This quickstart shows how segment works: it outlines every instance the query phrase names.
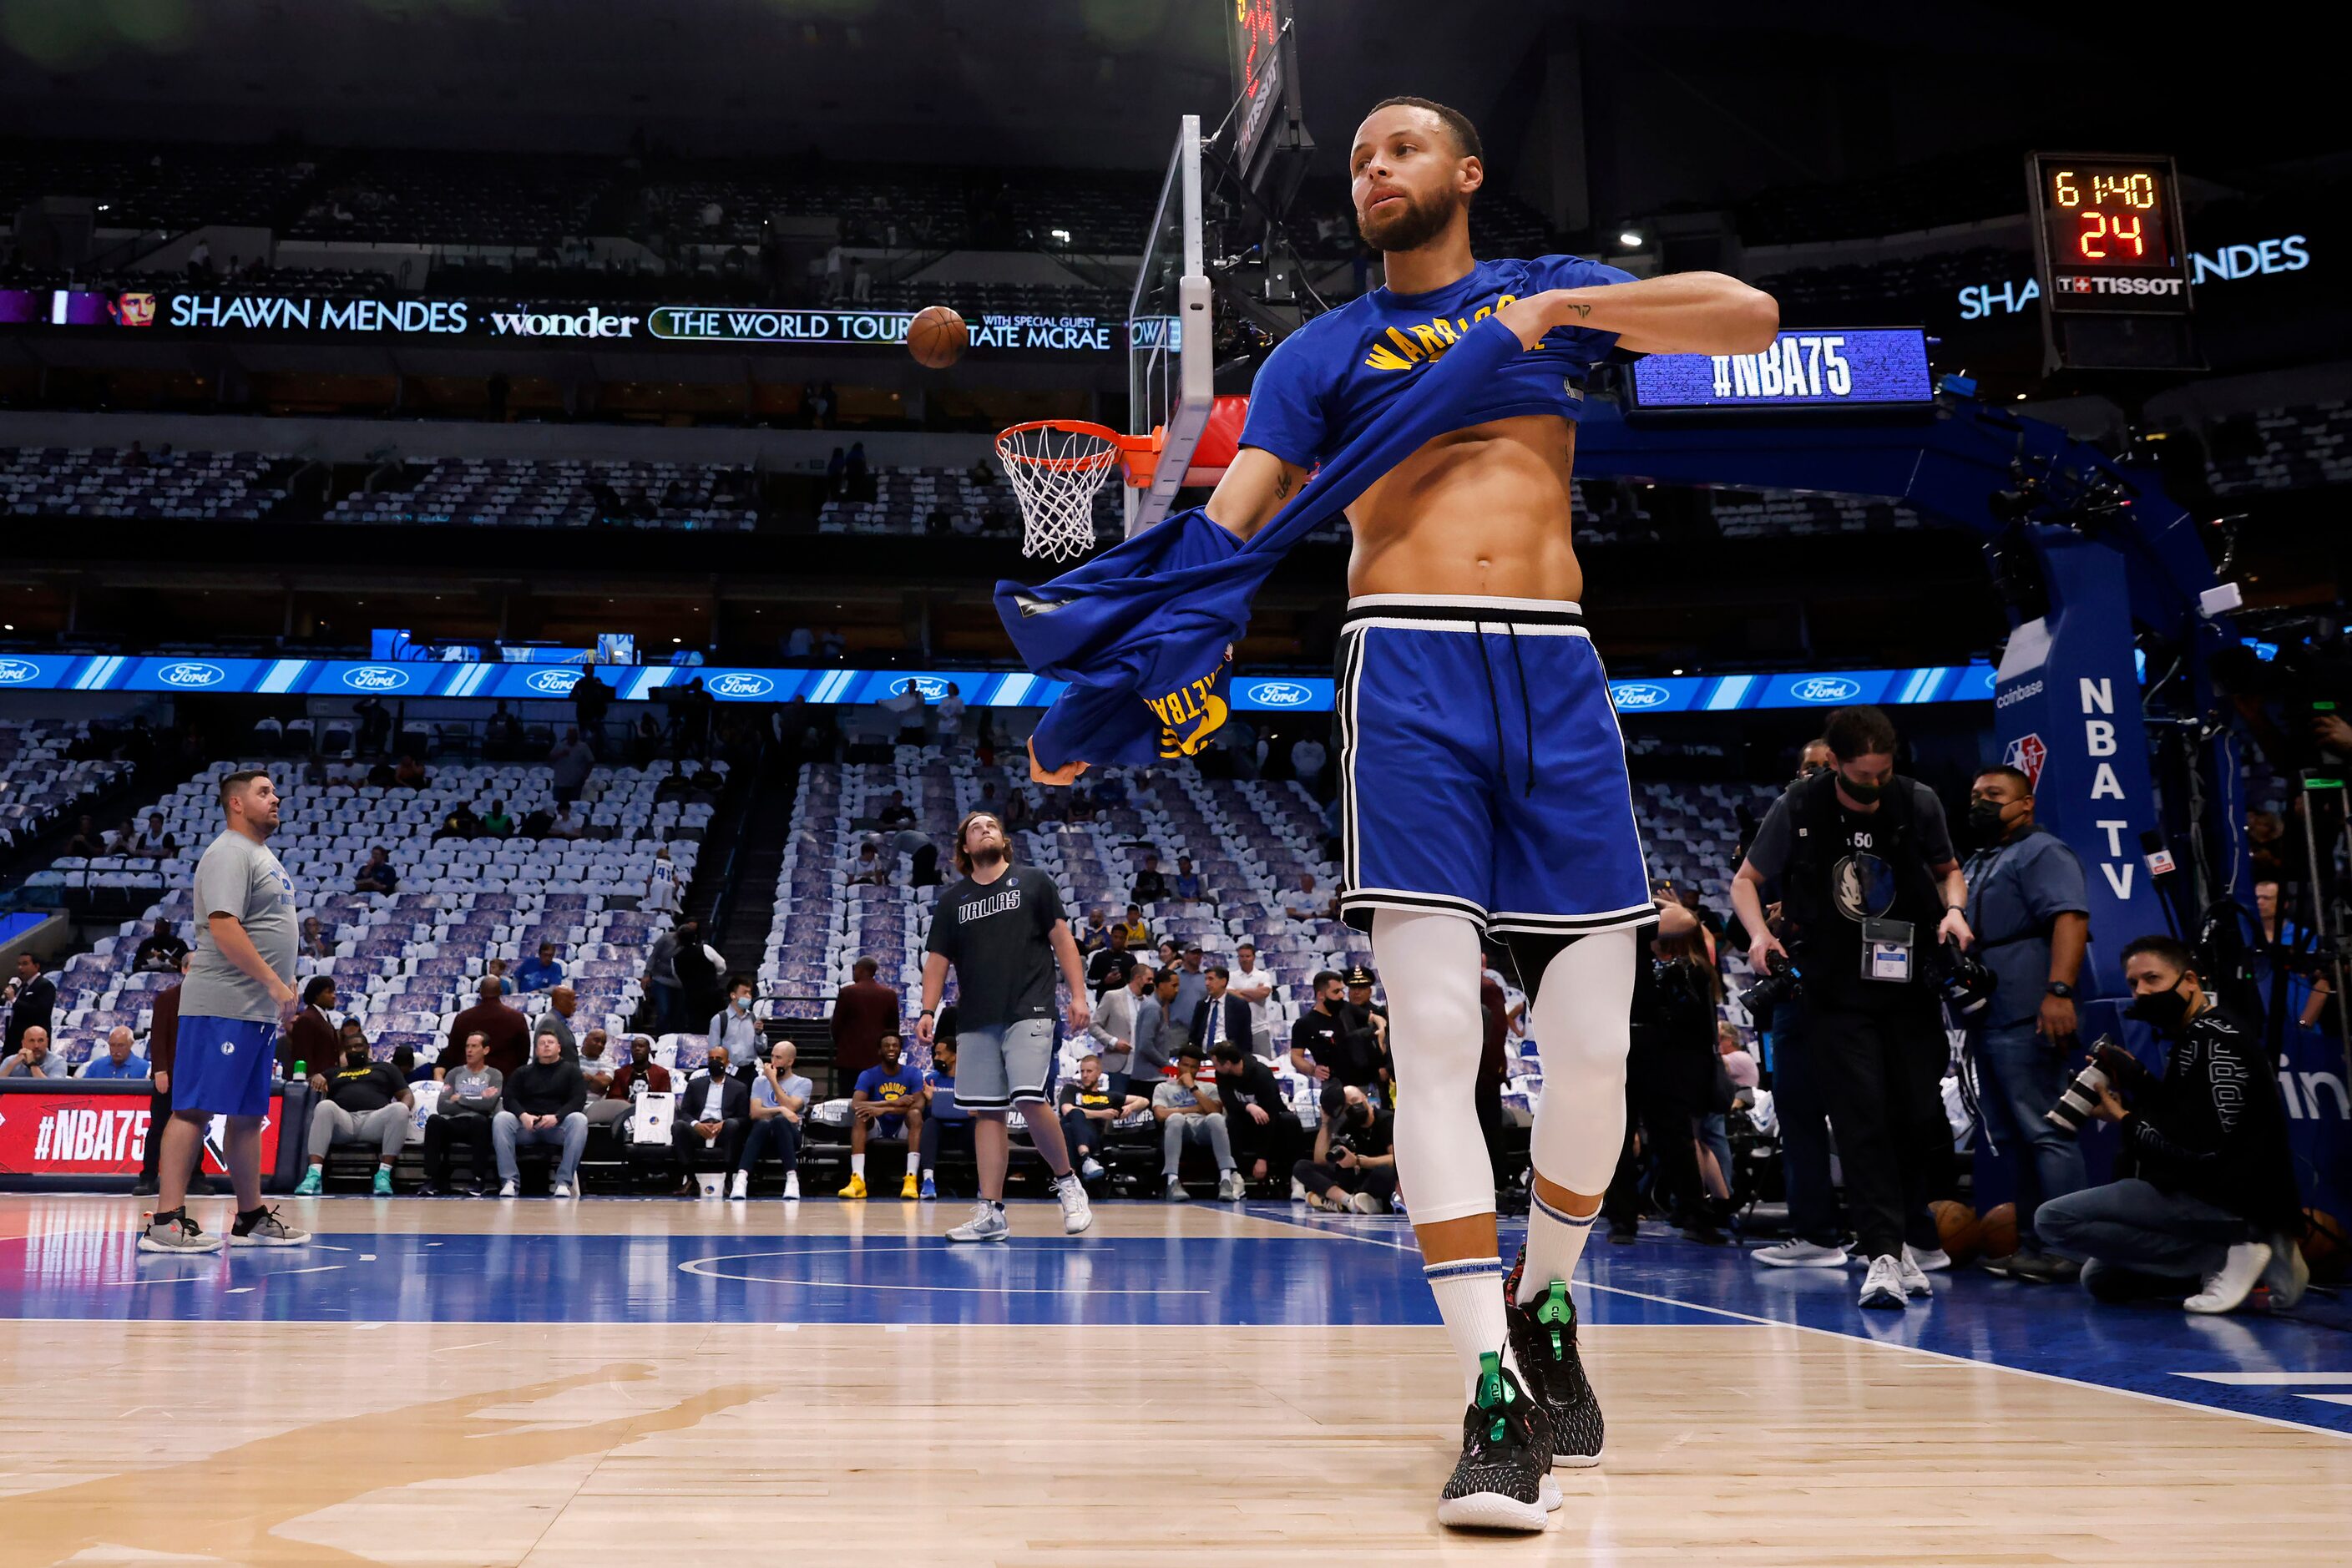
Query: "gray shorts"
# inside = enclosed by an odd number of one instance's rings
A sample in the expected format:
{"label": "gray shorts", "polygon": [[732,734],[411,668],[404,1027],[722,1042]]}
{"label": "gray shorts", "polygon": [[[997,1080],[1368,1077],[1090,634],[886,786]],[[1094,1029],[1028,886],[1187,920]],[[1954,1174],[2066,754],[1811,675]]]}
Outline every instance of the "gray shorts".
{"label": "gray shorts", "polygon": [[1009,1110],[1015,1103],[1045,1100],[1053,1071],[1054,1022],[1050,1019],[1023,1019],[1001,1027],[963,1026],[957,1035],[956,1104],[975,1110]]}

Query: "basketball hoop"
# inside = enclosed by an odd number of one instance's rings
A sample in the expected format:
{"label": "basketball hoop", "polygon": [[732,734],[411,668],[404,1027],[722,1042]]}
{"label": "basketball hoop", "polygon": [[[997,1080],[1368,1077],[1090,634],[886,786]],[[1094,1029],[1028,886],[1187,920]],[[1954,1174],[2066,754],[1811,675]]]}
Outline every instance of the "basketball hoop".
{"label": "basketball hoop", "polygon": [[1024,554],[1058,560],[1084,556],[1096,543],[1093,500],[1113,472],[1122,468],[1149,469],[1155,455],[1155,437],[1122,436],[1101,424],[1067,420],[1041,420],[1016,425],[1001,431],[995,446],[1024,516]]}

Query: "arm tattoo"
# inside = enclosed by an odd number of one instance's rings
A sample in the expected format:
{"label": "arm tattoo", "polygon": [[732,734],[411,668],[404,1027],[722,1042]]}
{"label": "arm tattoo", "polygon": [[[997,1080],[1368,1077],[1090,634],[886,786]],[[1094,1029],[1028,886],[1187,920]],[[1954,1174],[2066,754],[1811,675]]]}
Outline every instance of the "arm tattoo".
{"label": "arm tattoo", "polygon": [[1580,320],[1589,319],[1591,309],[1591,304],[1574,301],[1565,301],[1566,306],[1576,312]]}
{"label": "arm tattoo", "polygon": [[1291,482],[1286,470],[1278,470],[1275,485],[1275,492],[1278,500],[1287,497]]}

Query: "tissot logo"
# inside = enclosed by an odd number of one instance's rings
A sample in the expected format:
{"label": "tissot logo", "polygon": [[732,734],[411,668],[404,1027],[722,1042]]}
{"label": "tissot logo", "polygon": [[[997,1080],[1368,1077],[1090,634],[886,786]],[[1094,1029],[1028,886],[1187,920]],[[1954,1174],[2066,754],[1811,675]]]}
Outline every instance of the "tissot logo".
{"label": "tissot logo", "polygon": [[774,689],[775,681],[764,676],[744,673],[731,673],[716,677],[708,683],[707,689],[712,696],[726,699],[755,699],[767,695]]}
{"label": "tissot logo", "polygon": [[382,666],[366,666],[344,671],[341,679],[347,688],[365,691],[394,691],[404,688],[411,682],[408,672],[395,668]]}
{"label": "tissot logo", "polygon": [[11,658],[0,658],[0,685],[24,684],[37,679],[40,673],[38,667],[28,661]]}
{"label": "tissot logo", "polygon": [[566,668],[548,668],[533,672],[525,681],[526,688],[537,693],[559,697],[568,695],[581,678],[581,671]]}
{"label": "tissot logo", "polygon": [[1814,677],[1793,683],[1790,692],[1796,700],[1807,702],[1837,702],[1849,700],[1859,694],[1861,688],[1858,682],[1847,678],[1836,677]]}
{"label": "tissot logo", "polygon": [[226,678],[225,670],[218,665],[198,661],[183,661],[164,666],[158,672],[158,679],[166,686],[177,689],[205,689],[223,683]]}
{"label": "tissot logo", "polygon": [[902,694],[910,689],[918,690],[927,701],[941,701],[947,695],[948,682],[937,677],[919,676],[900,679],[893,682],[889,689],[893,695]]}
{"label": "tissot logo", "polygon": [[1312,694],[1309,689],[1297,683],[1280,681],[1261,681],[1250,686],[1244,694],[1247,700],[1269,708],[1287,708],[1303,706],[1311,700]]}
{"label": "tissot logo", "polygon": [[1664,704],[1671,695],[1664,687],[1648,683],[1622,683],[1611,688],[1613,705],[1621,710],[1634,710],[1656,707]]}

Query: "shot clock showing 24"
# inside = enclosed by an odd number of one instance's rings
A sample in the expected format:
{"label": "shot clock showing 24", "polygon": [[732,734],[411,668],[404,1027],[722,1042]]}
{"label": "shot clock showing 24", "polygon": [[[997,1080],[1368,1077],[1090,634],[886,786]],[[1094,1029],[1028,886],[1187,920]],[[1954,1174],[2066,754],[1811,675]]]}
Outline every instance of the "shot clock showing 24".
{"label": "shot clock showing 24", "polygon": [[2170,159],[2036,153],[2031,159],[2038,252],[2045,281],[2044,293],[2052,311],[2181,314],[2189,310],[2189,261],[2182,240],[2174,168]]}

